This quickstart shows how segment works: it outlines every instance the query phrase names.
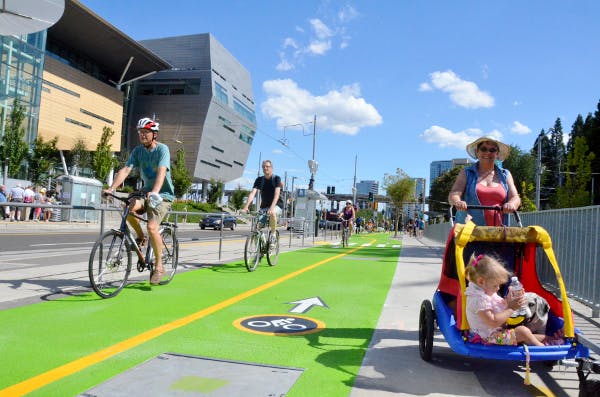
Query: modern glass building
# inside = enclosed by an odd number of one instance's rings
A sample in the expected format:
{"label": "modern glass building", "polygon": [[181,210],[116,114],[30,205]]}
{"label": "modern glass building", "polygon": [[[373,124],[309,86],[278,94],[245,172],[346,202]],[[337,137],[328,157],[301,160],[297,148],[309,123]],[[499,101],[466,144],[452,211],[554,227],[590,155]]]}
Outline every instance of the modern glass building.
{"label": "modern glass building", "polygon": [[46,41],[46,30],[35,33],[19,36],[0,36],[0,136],[4,136],[7,120],[12,110],[15,97],[24,108],[26,116],[22,126],[26,130],[25,140],[30,141],[36,138],[39,117],[40,95],[42,87],[42,79],[44,60],[44,52]]}
{"label": "modern glass building", "polygon": [[256,130],[256,118],[250,73],[209,33],[198,34],[141,41],[141,44],[171,64],[171,69],[161,71],[135,83],[129,110],[129,134],[126,148],[130,149],[139,142],[134,126],[138,118],[146,116],[155,117],[161,126],[160,140],[173,149],[184,148],[187,168],[193,172],[193,182],[203,184],[203,190],[211,179],[228,182],[242,176]]}

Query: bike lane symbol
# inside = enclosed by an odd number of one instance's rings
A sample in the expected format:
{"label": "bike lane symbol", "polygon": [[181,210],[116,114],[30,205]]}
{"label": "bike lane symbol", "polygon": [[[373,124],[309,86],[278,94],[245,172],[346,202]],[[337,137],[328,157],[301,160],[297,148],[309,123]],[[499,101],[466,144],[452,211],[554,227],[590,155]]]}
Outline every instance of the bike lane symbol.
{"label": "bike lane symbol", "polygon": [[318,332],[325,328],[325,323],[311,318],[302,316],[278,315],[257,315],[238,319],[232,324],[237,328],[244,331],[249,332],[266,335],[277,336],[285,336],[309,334]]}

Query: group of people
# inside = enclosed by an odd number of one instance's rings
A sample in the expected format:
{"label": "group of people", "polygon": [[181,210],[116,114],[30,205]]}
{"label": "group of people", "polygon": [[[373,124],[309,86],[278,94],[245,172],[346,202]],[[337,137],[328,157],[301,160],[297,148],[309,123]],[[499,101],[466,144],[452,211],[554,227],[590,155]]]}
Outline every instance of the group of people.
{"label": "group of people", "polygon": [[[520,199],[510,172],[502,167],[501,162],[509,155],[510,147],[492,137],[483,137],[467,145],[467,152],[478,162],[461,170],[451,190],[447,201],[457,209],[457,222],[472,221],[479,225],[499,225],[506,224],[505,216],[519,207]],[[466,291],[467,301],[467,317],[472,331],[488,343],[511,345],[522,343],[533,345],[543,345],[545,335],[534,334],[526,327],[507,328],[506,322],[513,312],[524,304],[523,298],[502,298],[497,293],[503,283],[507,282],[509,273],[498,259],[485,255],[472,256],[464,275],[470,281]],[[167,146],[157,141],[159,124],[151,119],[142,117],[137,126],[141,145],[132,151],[126,164],[117,174],[112,184],[106,191],[112,192],[123,182],[133,168],[138,168],[144,183],[145,199],[137,200],[131,204],[133,213],[148,213],[147,229],[156,257],[155,267],[150,277],[151,284],[159,284],[164,274],[160,249],[157,245],[160,238],[158,227],[170,208],[175,195],[171,176],[169,151]],[[268,215],[270,230],[274,232],[283,207],[281,196],[282,183],[280,177],[274,174],[272,161],[266,160],[261,163],[263,175],[256,178],[252,189],[242,210],[246,212],[257,194],[261,193],[260,210]],[[352,201],[348,200],[339,218],[350,222],[352,231],[356,213]],[[501,206],[502,211],[479,210],[467,212],[469,205]],[[129,221],[141,241],[145,236],[137,219],[130,216]],[[149,195],[160,195],[162,201],[154,207],[149,204]],[[414,230],[420,229],[415,225]]]}
{"label": "group of people", "polygon": [[[51,204],[55,203],[55,196],[53,190],[47,193],[46,188],[33,186],[29,185],[24,188],[18,182],[15,186],[7,191],[5,185],[0,185],[0,202],[10,203],[41,204]],[[6,205],[0,208],[2,212],[0,219],[14,221],[50,221],[52,214],[52,208],[47,208],[26,206]]]}

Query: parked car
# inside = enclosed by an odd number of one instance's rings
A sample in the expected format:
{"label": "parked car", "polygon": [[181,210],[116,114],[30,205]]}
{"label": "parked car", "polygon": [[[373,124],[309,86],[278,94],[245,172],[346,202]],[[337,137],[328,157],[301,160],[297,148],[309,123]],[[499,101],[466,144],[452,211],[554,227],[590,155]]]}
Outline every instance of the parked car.
{"label": "parked car", "polygon": [[202,230],[208,228],[212,228],[215,230],[219,230],[224,227],[235,231],[237,225],[237,221],[236,217],[228,214],[222,215],[209,215],[205,217],[200,221],[199,225]]}

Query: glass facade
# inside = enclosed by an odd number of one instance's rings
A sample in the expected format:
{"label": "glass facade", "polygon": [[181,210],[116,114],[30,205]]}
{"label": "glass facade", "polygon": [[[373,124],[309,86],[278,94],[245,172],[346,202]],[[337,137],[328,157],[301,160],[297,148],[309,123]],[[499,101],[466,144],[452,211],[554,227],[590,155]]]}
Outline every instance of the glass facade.
{"label": "glass facade", "polygon": [[0,36],[0,136],[3,136],[6,126],[15,98],[17,98],[20,105],[24,106],[26,115],[22,128],[26,130],[25,140],[31,143],[37,136],[40,96],[42,88],[42,78],[44,58],[44,50],[46,42],[46,30],[36,33],[19,36]]}

